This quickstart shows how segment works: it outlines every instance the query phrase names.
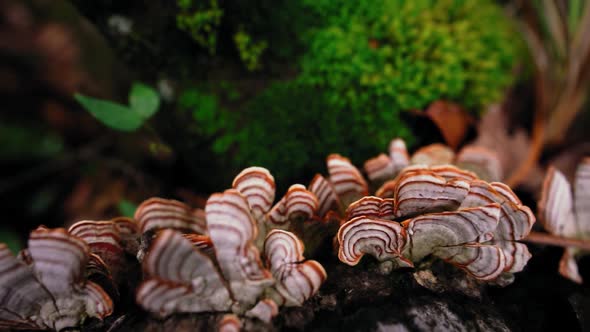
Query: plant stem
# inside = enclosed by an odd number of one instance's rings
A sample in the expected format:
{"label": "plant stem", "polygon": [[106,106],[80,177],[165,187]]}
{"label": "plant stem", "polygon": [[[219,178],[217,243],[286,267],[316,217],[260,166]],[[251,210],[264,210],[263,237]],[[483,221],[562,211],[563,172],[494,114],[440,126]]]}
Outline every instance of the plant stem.
{"label": "plant stem", "polygon": [[575,247],[581,249],[590,251],[590,240],[577,239],[558,236],[547,233],[535,232],[531,232],[523,241],[531,243],[543,244],[547,245],[563,247]]}

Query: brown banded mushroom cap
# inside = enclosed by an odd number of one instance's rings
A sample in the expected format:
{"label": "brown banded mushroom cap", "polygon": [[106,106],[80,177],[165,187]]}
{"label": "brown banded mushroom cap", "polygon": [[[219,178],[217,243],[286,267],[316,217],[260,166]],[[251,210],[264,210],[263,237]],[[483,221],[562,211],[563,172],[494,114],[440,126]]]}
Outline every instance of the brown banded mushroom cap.
{"label": "brown banded mushroom cap", "polygon": [[275,198],[275,183],[274,178],[267,169],[260,167],[250,167],[245,169],[236,176],[233,182],[232,187],[241,193],[247,200],[253,215],[256,220],[261,220],[266,213],[270,210]]}
{"label": "brown banded mushroom cap", "polygon": [[184,312],[228,311],[233,303],[229,292],[222,278],[210,258],[194,247],[190,240],[184,237],[175,230],[168,229],[160,232],[152,244],[143,261],[143,269],[147,278],[138,288],[136,297],[137,303],[145,309],[161,317],[165,317],[173,313]]}
{"label": "brown banded mushroom cap", "polygon": [[394,220],[394,200],[389,198],[383,199],[379,197],[373,196],[365,196],[359,200],[351,203],[347,209],[346,214],[346,221],[360,216],[373,217],[381,219],[387,219]]}
{"label": "brown banded mushroom cap", "polygon": [[207,234],[205,221],[199,214],[194,212],[189,206],[179,201],[159,198],[150,198],[139,205],[135,213],[135,218],[139,223],[141,233],[154,232],[163,229],[175,229],[187,232],[202,234]]}
{"label": "brown banded mushroom cap", "polygon": [[402,223],[410,240],[404,249],[404,255],[414,261],[418,261],[432,253],[435,248],[446,246],[454,246],[474,242],[483,234],[491,232],[497,227],[500,210],[500,205],[495,203],[489,205],[465,209],[457,211],[437,213],[433,213],[416,217]]}
{"label": "brown banded mushroom cap", "polygon": [[447,181],[442,177],[429,170],[412,170],[414,171],[405,172],[398,178],[394,194],[395,202],[395,206],[394,210],[396,217],[400,217],[411,216],[431,212],[436,212],[448,210],[455,210],[461,203],[469,191],[469,183],[459,179]]}
{"label": "brown banded mushroom cap", "polygon": [[364,167],[366,173],[370,181],[375,181],[387,179],[395,176],[395,168],[392,161],[389,156],[382,153],[376,157],[370,159],[365,162]]}
{"label": "brown banded mushroom cap", "polygon": [[268,220],[275,226],[287,227],[290,222],[303,222],[309,220],[316,214],[318,207],[318,201],[315,195],[306,189],[303,185],[295,184],[290,187],[285,195],[268,213]]}
{"label": "brown banded mushroom cap", "polygon": [[494,245],[475,243],[470,243],[458,246],[447,246],[435,248],[433,254],[438,257],[452,264],[461,268],[477,279],[486,281],[496,279],[504,271],[505,265],[505,258],[502,249]]}
{"label": "brown banded mushroom cap", "polygon": [[264,249],[270,269],[276,281],[275,288],[285,300],[283,305],[290,306],[299,306],[317,292],[327,276],[325,271],[321,264],[313,260],[309,260],[305,261],[303,254],[304,250],[304,245],[293,233],[282,230],[274,229],[268,235],[264,244]]}
{"label": "brown banded mushroom cap", "polygon": [[97,255],[105,262],[111,273],[117,275],[123,264],[124,256],[124,251],[120,234],[119,229],[112,221],[92,221],[86,220],[77,222],[68,229],[69,233],[81,239],[88,244],[91,252]]}
{"label": "brown banded mushroom cap", "polygon": [[329,180],[343,205],[346,206],[355,201],[368,194],[368,185],[356,167],[351,163],[349,159],[336,154],[328,155],[327,162],[327,166],[330,176]]}
{"label": "brown banded mushroom cap", "polygon": [[412,262],[400,256],[406,243],[406,234],[403,228],[399,223],[388,220],[361,216],[352,219],[343,224],[338,231],[337,238],[339,245],[338,257],[343,262],[352,266],[357,265],[361,258],[366,254],[370,254],[380,261],[385,261],[392,260],[397,262],[400,267],[409,266],[413,266]]}
{"label": "brown banded mushroom cap", "polygon": [[336,211],[340,211],[340,201],[336,193],[334,188],[331,183],[327,180],[320,174],[316,174],[308,187],[308,190],[313,193],[316,197],[318,201],[318,215],[323,217],[331,210]]}
{"label": "brown banded mushroom cap", "polygon": [[247,199],[235,189],[229,189],[224,192],[211,195],[206,204],[207,226],[211,239],[214,245],[217,259],[223,275],[228,282],[234,298],[240,306],[251,307],[256,303],[259,295],[268,287],[274,283],[272,276],[261,264],[259,252],[253,242],[257,236],[257,226],[251,215]]}
{"label": "brown banded mushroom cap", "polygon": [[503,249],[505,258],[505,272],[520,272],[524,267],[531,256],[526,245],[513,242],[527,237],[535,221],[535,218],[531,210],[527,207],[522,205],[519,200],[509,187],[501,183],[494,183],[490,184],[480,180],[471,182],[470,191],[459,208],[477,207],[485,204],[496,203],[500,204],[501,209],[499,219],[498,226],[494,231],[492,235],[495,244]]}

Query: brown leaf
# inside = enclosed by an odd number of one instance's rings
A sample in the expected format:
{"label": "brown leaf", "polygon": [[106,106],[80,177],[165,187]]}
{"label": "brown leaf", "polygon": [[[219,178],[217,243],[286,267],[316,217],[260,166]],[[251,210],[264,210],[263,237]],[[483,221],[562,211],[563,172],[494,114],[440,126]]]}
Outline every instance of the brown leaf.
{"label": "brown leaf", "polygon": [[440,100],[432,103],[424,113],[439,129],[447,144],[453,149],[457,149],[457,148],[466,136],[467,131],[474,121],[472,117],[462,108],[458,105],[447,101]]}

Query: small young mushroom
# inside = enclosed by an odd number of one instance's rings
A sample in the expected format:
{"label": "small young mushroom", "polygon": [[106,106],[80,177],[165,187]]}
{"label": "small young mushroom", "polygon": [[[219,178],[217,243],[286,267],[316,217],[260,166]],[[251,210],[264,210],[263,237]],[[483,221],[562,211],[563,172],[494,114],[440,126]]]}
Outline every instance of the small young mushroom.
{"label": "small young mushroom", "polygon": [[275,229],[270,232],[265,240],[264,249],[270,270],[273,276],[276,281],[275,288],[282,297],[274,302],[288,306],[299,306],[317,292],[322,283],[324,282],[327,276],[323,267],[317,262],[313,260],[307,260],[303,257],[304,247],[303,243],[291,232]]}
{"label": "small young mushroom", "polygon": [[[541,199],[538,204],[538,208],[543,227],[551,234],[572,238],[590,239],[590,186],[590,157],[585,157],[576,170],[573,188],[563,174],[554,167],[550,167],[544,181]],[[577,283],[582,283],[582,278],[579,273],[575,257],[580,253],[578,249],[569,246],[565,250],[559,265],[559,272],[565,277]]]}
{"label": "small young mushroom", "polygon": [[111,314],[113,310],[113,304],[110,298],[101,287],[85,279],[84,270],[88,261],[89,251],[88,246],[80,239],[71,235],[63,229],[50,230],[44,227],[40,227],[32,232],[29,239],[27,252],[18,256],[27,258],[24,262],[16,258],[5,245],[0,244],[0,327],[15,329],[52,329],[58,331],[68,328],[77,328],[87,316],[102,319]]}

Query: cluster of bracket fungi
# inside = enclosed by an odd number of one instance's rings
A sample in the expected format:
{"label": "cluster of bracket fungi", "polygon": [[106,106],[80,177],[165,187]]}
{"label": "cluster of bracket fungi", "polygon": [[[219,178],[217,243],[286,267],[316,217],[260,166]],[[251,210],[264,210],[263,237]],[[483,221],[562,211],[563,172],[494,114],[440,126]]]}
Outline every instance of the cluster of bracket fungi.
{"label": "cluster of bracket fungi", "polygon": [[398,267],[408,267],[432,254],[464,270],[476,279],[504,284],[510,283],[514,272],[520,272],[530,257],[527,247],[518,242],[528,234],[535,220],[531,212],[506,185],[496,182],[501,176],[500,164],[491,152],[477,148],[466,148],[456,156],[448,147],[437,144],[420,149],[410,159],[403,141],[396,139],[391,142],[389,156],[384,154],[365,162],[365,169],[369,182],[347,158],[334,154],[327,157],[328,176],[316,175],[308,187],[296,183],[275,203],[275,182],[269,171],[260,167],[246,168],[234,180],[231,189],[210,196],[204,209],[194,209],[179,201],[157,198],[148,199],[139,206],[133,218],[119,218],[107,221],[79,221],[68,230],[40,228],[31,233],[29,247],[15,257],[5,246],[1,246],[0,269],[0,327],[28,329],[52,329],[77,328],[88,317],[102,319],[112,313],[129,265],[141,264],[142,280],[135,293],[136,304],[156,317],[163,318],[176,313],[213,312],[223,314],[218,326],[224,330],[240,330],[241,317],[252,317],[269,323],[281,306],[299,306],[316,294],[327,276],[321,264],[302,255],[312,255],[322,241],[336,239],[339,260],[349,265],[356,265],[364,254],[377,258],[384,273]]}
{"label": "cluster of bracket fungi", "polygon": [[[346,220],[338,230],[339,254],[340,261],[355,266],[365,254],[371,255],[381,262],[384,273],[399,267],[408,267],[430,255],[440,258],[464,270],[476,279],[505,285],[513,281],[513,273],[521,271],[531,256],[525,244],[517,242],[528,235],[535,221],[534,215],[504,183],[483,181],[475,173],[452,165],[452,163],[460,164],[464,168],[476,170],[488,179],[500,178],[499,163],[492,152],[471,146],[463,150],[456,156],[448,147],[438,144],[430,145],[419,150],[410,158],[407,153],[404,141],[394,140],[390,145],[390,156],[383,154],[366,162],[365,169],[371,181],[383,183],[376,191],[376,196],[366,196],[349,205],[346,214]],[[357,188],[359,192],[366,191],[366,186]]]}

